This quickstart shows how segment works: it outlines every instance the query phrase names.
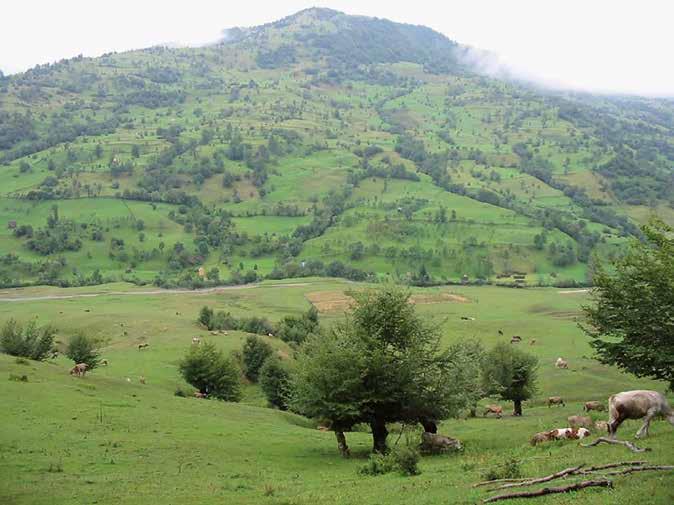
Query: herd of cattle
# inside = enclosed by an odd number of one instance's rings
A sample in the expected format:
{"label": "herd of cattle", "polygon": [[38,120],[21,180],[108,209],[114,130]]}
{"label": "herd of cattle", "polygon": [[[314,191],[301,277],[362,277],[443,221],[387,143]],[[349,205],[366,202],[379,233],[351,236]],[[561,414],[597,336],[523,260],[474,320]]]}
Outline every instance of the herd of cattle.
{"label": "herd of cattle", "polygon": [[[590,416],[571,415],[567,419],[569,427],[555,429],[537,433],[532,438],[530,442],[532,446],[547,441],[569,439],[581,439],[590,435],[592,429],[601,432],[608,432],[611,437],[615,438],[618,427],[626,420],[630,419],[643,420],[643,424],[636,434],[636,438],[647,436],[651,421],[655,418],[664,418],[674,426],[674,411],[669,405],[664,395],[656,391],[640,390],[622,392],[611,396],[608,401],[609,418],[608,422],[600,421],[594,422]],[[605,408],[601,402],[595,401],[587,401],[584,405],[583,409],[586,414],[594,410],[603,412]],[[499,405],[487,405],[483,417],[493,413],[499,420],[503,414],[503,408]],[[555,405],[566,406],[563,398],[558,396],[548,397],[547,403],[548,407]]]}

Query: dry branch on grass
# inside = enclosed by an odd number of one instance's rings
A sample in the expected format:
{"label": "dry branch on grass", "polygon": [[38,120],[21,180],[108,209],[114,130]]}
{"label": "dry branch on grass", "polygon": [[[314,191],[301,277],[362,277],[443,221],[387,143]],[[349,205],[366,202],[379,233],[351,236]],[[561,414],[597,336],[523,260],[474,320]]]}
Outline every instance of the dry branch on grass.
{"label": "dry branch on grass", "polygon": [[518,482],[522,482],[527,481],[532,479],[530,478],[505,478],[503,479],[498,479],[483,481],[473,484],[472,487],[475,488],[495,484],[505,483]]}
{"label": "dry branch on grass", "polygon": [[613,487],[612,481],[603,479],[601,480],[592,480],[579,482],[565,486],[545,488],[533,491],[526,491],[497,495],[483,500],[483,503],[489,503],[497,501],[515,498],[529,498],[542,496],[550,494],[564,493],[584,489],[590,487]]}
{"label": "dry branch on grass", "polygon": [[[636,472],[645,471],[653,471],[674,470],[674,466],[664,465],[656,465],[652,466],[633,466],[629,468],[622,470],[610,472],[603,474],[607,476],[616,475],[625,475]],[[589,471],[583,471],[578,474],[584,475],[590,473]]]}
{"label": "dry branch on grass", "polygon": [[505,484],[495,488],[494,490],[506,489],[516,487],[520,487],[529,486],[550,481],[556,479],[561,478],[568,475],[573,475],[577,473],[584,465],[579,465],[577,466],[568,468],[558,472],[548,475],[544,477],[531,479],[520,482]]}
{"label": "dry branch on grass", "polygon": [[632,452],[639,453],[644,452],[651,451],[651,448],[640,448],[628,441],[613,439],[605,437],[600,437],[593,442],[588,444],[579,444],[583,447],[593,447],[603,442],[604,443],[627,446]]}

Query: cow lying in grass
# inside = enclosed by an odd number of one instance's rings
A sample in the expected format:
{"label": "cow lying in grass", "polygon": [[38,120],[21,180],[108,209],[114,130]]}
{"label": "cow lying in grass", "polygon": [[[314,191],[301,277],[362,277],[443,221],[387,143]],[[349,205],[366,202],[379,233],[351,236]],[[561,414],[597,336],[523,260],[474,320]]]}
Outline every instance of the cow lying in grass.
{"label": "cow lying in grass", "polygon": [[554,397],[549,397],[547,401],[548,407],[550,407],[553,405],[558,405],[565,406],[565,403],[562,397],[558,396],[552,396]]}
{"label": "cow lying in grass", "polygon": [[584,403],[584,411],[589,412],[592,410],[603,411],[605,410],[605,405],[598,401],[589,401]]}
{"label": "cow lying in grass", "polygon": [[560,428],[549,431],[537,433],[530,441],[531,445],[536,446],[538,443],[555,440],[578,439],[584,438],[590,435],[590,431],[585,428]]}

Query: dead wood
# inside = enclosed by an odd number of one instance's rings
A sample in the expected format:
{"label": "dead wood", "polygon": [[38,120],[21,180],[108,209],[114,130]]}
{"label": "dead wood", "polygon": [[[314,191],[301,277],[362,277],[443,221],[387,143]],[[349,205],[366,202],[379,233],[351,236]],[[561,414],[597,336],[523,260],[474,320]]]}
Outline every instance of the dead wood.
{"label": "dead wood", "polygon": [[533,491],[526,491],[497,495],[483,500],[483,503],[489,503],[497,501],[515,498],[527,498],[538,497],[550,494],[565,493],[579,490],[591,487],[607,487],[611,488],[613,486],[612,481],[603,479],[604,480],[592,480],[579,482],[565,486],[555,487],[548,487]]}
{"label": "dead wood", "polygon": [[593,442],[589,444],[579,444],[583,447],[592,447],[597,445],[603,442],[604,443],[627,446],[632,452],[640,453],[643,452],[651,451],[651,448],[640,448],[628,441],[613,439],[606,437],[600,437]]}
{"label": "dead wood", "polygon": [[530,479],[525,481],[513,483],[505,484],[498,487],[493,490],[506,489],[516,487],[530,486],[546,482],[566,476],[576,474],[584,465],[581,464],[577,466],[568,468],[558,472],[539,478]]}

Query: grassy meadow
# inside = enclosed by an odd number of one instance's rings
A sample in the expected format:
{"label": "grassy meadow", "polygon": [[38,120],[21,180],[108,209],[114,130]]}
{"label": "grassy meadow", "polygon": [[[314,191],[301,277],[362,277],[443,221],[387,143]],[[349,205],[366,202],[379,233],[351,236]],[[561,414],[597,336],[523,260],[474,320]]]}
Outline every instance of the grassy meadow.
{"label": "grassy meadow", "polygon": [[[0,427],[0,500],[3,504],[108,503],[204,503],[279,504],[475,503],[489,494],[471,487],[487,470],[514,458],[520,461],[524,475],[541,476],[579,463],[594,464],[643,459],[655,464],[674,464],[674,430],[664,422],[654,422],[650,437],[637,443],[653,450],[644,456],[613,445],[584,449],[575,442],[557,442],[531,447],[527,441],[538,431],[565,426],[567,416],[581,413],[583,401],[604,400],[613,392],[638,388],[663,390],[665,385],[635,378],[598,364],[577,324],[579,306],[587,300],[586,292],[548,288],[519,290],[493,287],[456,287],[413,290],[413,298],[420,313],[440,327],[444,344],[475,337],[488,346],[517,334],[524,338],[520,345],[539,358],[539,393],[524,405],[524,417],[510,417],[511,405],[504,405],[504,418],[455,419],[442,422],[439,432],[461,439],[466,447],[460,454],[422,458],[419,477],[403,477],[395,473],[371,478],[357,474],[370,452],[371,438],[365,431],[346,434],[354,456],[346,460],[339,457],[333,433],[318,431],[313,421],[268,408],[257,385],[245,384],[243,401],[238,404],[176,397],[173,393],[182,383],[175,365],[197,335],[228,351],[240,349],[246,334],[234,331],[213,336],[194,322],[199,308],[205,304],[238,315],[261,315],[273,321],[308,309],[311,300],[321,311],[321,324],[328,328],[342,317],[349,303],[344,291],[363,289],[364,285],[335,280],[309,278],[199,292],[162,290],[119,283],[78,289],[28,288],[0,291],[0,320],[13,318],[55,324],[61,344],[76,330],[107,339],[102,355],[110,362],[81,379],[67,375],[70,364],[63,356],[43,363],[18,364],[12,356],[0,355]],[[674,498],[674,474],[661,471],[614,478],[615,490],[591,490],[537,499],[537,503],[618,504],[670,504]],[[544,400],[550,395],[562,395],[567,403],[564,407],[547,407]],[[620,429],[621,438],[631,439],[639,424],[629,421]],[[293,352],[277,338],[266,338],[285,357]],[[555,369],[554,361],[560,355],[569,361],[569,370]],[[6,380],[11,375],[28,375],[28,383]],[[408,431],[399,440],[416,439],[420,433]],[[389,440],[393,445],[399,437],[394,428]],[[138,343],[149,342],[148,348],[139,352]],[[592,416],[604,420],[606,413]]]}

